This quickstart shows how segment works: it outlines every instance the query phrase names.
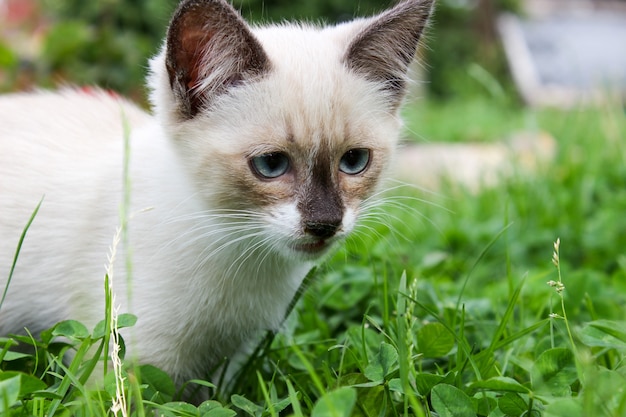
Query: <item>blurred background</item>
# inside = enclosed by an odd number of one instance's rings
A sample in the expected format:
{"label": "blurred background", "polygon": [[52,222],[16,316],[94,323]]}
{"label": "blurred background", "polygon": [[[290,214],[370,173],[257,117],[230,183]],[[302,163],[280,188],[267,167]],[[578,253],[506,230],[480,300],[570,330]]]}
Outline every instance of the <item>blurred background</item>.
{"label": "blurred background", "polygon": [[[626,83],[626,0],[438,0],[436,13],[416,66],[417,80],[412,102],[429,103],[409,119],[409,131],[418,132],[415,137],[441,141],[443,135],[436,128],[453,118],[458,121],[459,131],[446,129],[445,140],[483,141],[504,137],[508,132],[528,128],[519,118],[519,108],[529,106],[571,107],[583,100],[595,100],[606,93],[624,95]],[[122,93],[145,105],[144,79],[148,58],[157,52],[177,0],[106,0],[94,2],[79,0],[0,0],[0,92],[29,90],[35,87],[54,88],[60,85],[95,85]],[[289,0],[233,0],[246,19],[256,22],[267,22],[298,19],[314,22],[334,23],[376,13],[393,3],[386,0],[312,0],[296,2]]]}
{"label": "blurred background", "polygon": [[[156,52],[164,35],[169,18],[176,4],[176,0],[108,0],[93,2],[77,0],[0,0],[0,91],[28,90],[34,86],[53,87],[63,84],[96,85],[129,95],[138,101],[144,98],[143,84],[147,59]],[[435,19],[428,36],[428,47],[424,52],[421,79],[428,95],[440,99],[483,92],[485,73],[495,79],[507,92],[512,88],[504,57],[496,32],[496,16],[502,12],[521,13],[520,0],[439,0]],[[235,0],[234,5],[241,10],[245,18],[257,22],[277,21],[299,19],[332,23],[372,14],[389,6],[391,2],[384,0],[322,0],[295,2],[291,0]]]}

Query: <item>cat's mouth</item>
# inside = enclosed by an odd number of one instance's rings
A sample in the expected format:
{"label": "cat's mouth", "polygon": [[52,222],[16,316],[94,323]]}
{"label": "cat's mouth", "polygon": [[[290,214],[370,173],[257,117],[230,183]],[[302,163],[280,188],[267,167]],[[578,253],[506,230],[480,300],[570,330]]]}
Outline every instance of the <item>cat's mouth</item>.
{"label": "cat's mouth", "polygon": [[299,243],[293,244],[293,248],[298,252],[304,253],[310,255],[316,255],[320,254],[326,250],[330,245],[328,241],[324,239],[319,239],[313,242]]}

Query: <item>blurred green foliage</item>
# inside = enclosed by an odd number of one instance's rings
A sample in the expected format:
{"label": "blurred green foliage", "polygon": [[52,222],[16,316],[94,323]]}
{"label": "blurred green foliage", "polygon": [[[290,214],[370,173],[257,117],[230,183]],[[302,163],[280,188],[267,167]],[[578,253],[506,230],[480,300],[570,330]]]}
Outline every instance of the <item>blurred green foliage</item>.
{"label": "blurred green foliage", "polygon": [[147,60],[157,49],[166,29],[169,16],[174,6],[171,1],[138,0],[109,0],[94,2],[87,2],[80,0],[40,0],[45,13],[51,17],[54,23],[43,42],[41,59],[47,73],[55,79],[66,79],[77,84],[94,84],[128,94],[140,96]]}
{"label": "blurred green foliage", "polygon": [[349,20],[357,16],[367,16],[382,10],[389,5],[394,3],[386,0],[361,0],[357,1],[339,0],[312,0],[296,2],[289,0],[234,0],[234,5],[241,10],[243,16],[250,20],[260,22],[280,22],[286,20],[299,20],[315,22],[320,21],[331,23]]}
{"label": "blurred green foliage", "polygon": [[[26,66],[34,72],[34,84],[50,87],[60,83],[69,83],[81,85],[92,84],[118,91],[139,100],[143,95],[143,85],[148,59],[158,51],[170,16],[177,2],[173,0],[108,0],[93,2],[78,0],[39,0],[44,16],[53,23],[44,36],[39,57]],[[425,53],[427,90],[437,97],[445,98],[455,95],[471,95],[485,90],[484,77],[476,77],[477,71],[471,71],[479,62],[479,73],[488,74],[498,85],[507,85],[507,72],[493,27],[495,15],[502,10],[517,10],[519,0],[438,0],[436,13],[427,38],[428,47]],[[348,20],[356,16],[370,15],[384,9],[394,2],[383,0],[323,0],[296,2],[289,0],[234,0],[234,4],[248,20],[256,22],[277,22],[297,19],[315,22],[321,21],[331,23]],[[24,71],[24,63],[17,65],[20,52],[0,43],[0,70]]]}
{"label": "blurred green foliage", "polygon": [[496,33],[495,20],[502,11],[519,12],[521,8],[521,0],[439,0],[426,56],[426,64],[428,68],[429,91],[433,97],[446,99],[455,96],[495,95],[489,81],[494,81],[510,94],[512,85],[510,79],[503,52]]}

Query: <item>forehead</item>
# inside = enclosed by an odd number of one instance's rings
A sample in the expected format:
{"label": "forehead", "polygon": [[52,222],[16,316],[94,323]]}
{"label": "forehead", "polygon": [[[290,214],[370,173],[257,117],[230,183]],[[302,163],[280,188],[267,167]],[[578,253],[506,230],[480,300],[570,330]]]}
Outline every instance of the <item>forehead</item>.
{"label": "forehead", "polygon": [[230,153],[257,153],[296,149],[308,152],[324,148],[332,152],[340,151],[342,147],[370,147],[379,146],[392,147],[395,143],[395,137],[400,121],[396,113],[388,108],[377,85],[350,72],[342,61],[345,47],[326,31],[322,31],[312,28],[286,27],[269,27],[256,32],[272,63],[272,70],[262,78],[243,88],[233,90],[210,117],[213,127],[217,124],[221,132],[220,151]]}
{"label": "forehead", "polygon": [[287,131],[287,136],[297,141],[311,141],[315,143],[326,138],[335,141],[349,136],[350,131],[356,129],[367,121],[363,114],[368,113],[370,118],[385,117],[388,112],[381,97],[376,93],[377,87],[351,72],[342,61],[348,44],[346,39],[337,36],[338,27],[322,30],[313,26],[303,26],[283,25],[265,28],[255,32],[267,53],[272,64],[272,69],[265,79],[267,106],[274,109],[276,113],[272,119],[281,121]]}
{"label": "forehead", "polygon": [[273,145],[296,147],[307,149],[352,147],[356,146],[373,147],[381,141],[395,141],[394,134],[399,126],[399,118],[387,110],[375,96],[371,86],[356,85],[348,76],[341,77],[331,73],[323,77],[311,77],[277,74],[270,75],[266,81],[266,93],[260,95],[254,110],[256,115],[254,124],[258,129],[253,140]]}

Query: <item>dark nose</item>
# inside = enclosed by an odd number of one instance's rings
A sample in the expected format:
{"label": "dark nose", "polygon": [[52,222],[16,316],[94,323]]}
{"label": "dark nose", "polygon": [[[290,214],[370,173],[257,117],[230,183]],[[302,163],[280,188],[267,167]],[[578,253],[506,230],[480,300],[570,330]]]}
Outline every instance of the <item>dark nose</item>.
{"label": "dark nose", "polygon": [[332,237],[336,232],[340,225],[340,221],[334,221],[330,222],[306,222],[304,225],[304,231],[308,234],[316,237],[322,239],[326,239]]}

